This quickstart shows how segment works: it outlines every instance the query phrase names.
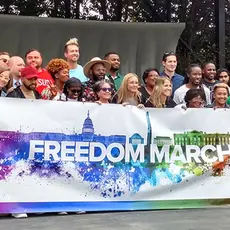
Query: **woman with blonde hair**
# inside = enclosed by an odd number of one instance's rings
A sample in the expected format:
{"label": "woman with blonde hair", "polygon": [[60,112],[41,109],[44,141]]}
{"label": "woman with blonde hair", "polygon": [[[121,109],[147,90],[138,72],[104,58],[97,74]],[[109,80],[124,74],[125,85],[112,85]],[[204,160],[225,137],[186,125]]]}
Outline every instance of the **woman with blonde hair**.
{"label": "woman with blonde hair", "polygon": [[112,100],[113,103],[121,104],[125,106],[126,105],[132,105],[140,107],[143,107],[141,98],[141,94],[138,89],[139,89],[139,80],[137,75],[133,73],[128,73],[128,74],[124,76],[122,83],[118,91],[114,96]]}
{"label": "woman with blonde hair", "polygon": [[177,105],[176,104],[171,97],[172,93],[172,84],[170,79],[166,77],[160,77],[156,79],[155,85],[152,93],[147,101],[146,100],[145,107],[162,108],[173,108]]}

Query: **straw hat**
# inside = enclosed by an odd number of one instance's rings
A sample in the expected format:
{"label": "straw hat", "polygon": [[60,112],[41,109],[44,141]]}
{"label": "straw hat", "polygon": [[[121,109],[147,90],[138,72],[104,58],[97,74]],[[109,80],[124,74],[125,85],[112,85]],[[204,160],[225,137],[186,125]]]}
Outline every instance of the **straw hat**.
{"label": "straw hat", "polygon": [[102,59],[98,57],[95,57],[93,58],[87,63],[86,64],[83,69],[84,69],[84,73],[86,77],[90,78],[90,71],[93,65],[101,63],[103,64],[106,70],[106,73],[110,70],[111,66],[110,62],[106,61],[107,60],[102,60]]}

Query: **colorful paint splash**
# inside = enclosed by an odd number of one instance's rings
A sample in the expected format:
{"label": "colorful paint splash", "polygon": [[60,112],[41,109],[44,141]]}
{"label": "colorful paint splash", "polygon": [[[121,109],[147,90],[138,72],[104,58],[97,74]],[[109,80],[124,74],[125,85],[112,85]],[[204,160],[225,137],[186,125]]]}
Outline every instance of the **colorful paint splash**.
{"label": "colorful paint splash", "polygon": [[[93,138],[97,138],[107,144],[119,141],[124,147],[126,142],[126,137],[121,135],[107,137],[84,134],[67,136],[63,134],[49,133],[32,133],[26,134],[18,132],[0,132],[0,137],[2,137],[0,144],[0,180],[7,180],[11,175],[18,163],[23,162],[24,166],[16,176],[22,178],[28,176],[36,176],[39,178],[46,178],[50,179],[57,178],[64,178],[70,180],[77,178],[84,183],[88,184],[92,192],[99,192],[102,197],[108,197],[113,198],[120,197],[126,194],[137,194],[145,184],[154,187],[180,183],[189,177],[194,176],[200,176],[209,170],[213,170],[214,174],[220,174],[228,163],[230,157],[226,157],[224,162],[220,162],[213,165],[209,164],[195,164],[197,163],[184,164],[178,161],[173,164],[163,162],[154,164],[149,162],[148,146],[145,146],[146,159],[144,163],[130,161],[130,163],[121,162],[112,164],[106,157],[102,162],[97,163],[91,162],[66,162],[50,160],[51,161],[45,161],[42,154],[36,153],[36,160],[28,160],[29,156],[30,140],[58,140],[58,141],[75,139],[84,140],[84,138],[88,140],[95,141]],[[116,158],[118,154],[117,149],[114,149],[111,154]],[[95,150],[95,156],[99,156],[101,151]],[[93,125],[87,120],[87,128]],[[136,133],[133,138],[140,138]]]}
{"label": "colorful paint splash", "polygon": [[212,168],[213,172],[213,176],[222,176],[223,174],[224,169],[228,166],[229,168],[230,164],[230,156],[224,156],[224,160],[225,161],[221,162],[218,161],[214,163]]}

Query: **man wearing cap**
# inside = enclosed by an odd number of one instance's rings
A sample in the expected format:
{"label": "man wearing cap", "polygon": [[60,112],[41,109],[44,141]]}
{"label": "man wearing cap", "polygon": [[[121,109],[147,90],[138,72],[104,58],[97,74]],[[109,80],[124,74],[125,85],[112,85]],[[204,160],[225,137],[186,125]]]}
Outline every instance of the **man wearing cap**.
{"label": "man wearing cap", "polygon": [[106,78],[106,73],[110,70],[111,66],[111,65],[108,61],[100,59],[99,57],[95,57],[89,61],[84,67],[84,72],[85,76],[89,79],[85,84],[85,91],[87,95],[87,101],[94,102],[98,99],[97,98],[93,90],[93,88],[94,84],[98,81],[103,80]]}
{"label": "man wearing cap", "polygon": [[38,72],[35,68],[31,66],[28,66],[21,70],[21,79],[22,85],[16,88],[6,96],[8,97],[17,98],[36,99],[40,99],[41,97],[39,93],[35,90],[36,88],[36,83],[38,76]]}
{"label": "man wearing cap", "polygon": [[32,66],[32,67],[36,68],[36,69],[38,73],[37,83],[36,90],[41,94],[42,91],[50,85],[52,85],[54,82],[53,78],[50,75],[44,68],[42,68],[43,59],[42,58],[42,54],[36,49],[30,49],[25,55],[26,65]]}

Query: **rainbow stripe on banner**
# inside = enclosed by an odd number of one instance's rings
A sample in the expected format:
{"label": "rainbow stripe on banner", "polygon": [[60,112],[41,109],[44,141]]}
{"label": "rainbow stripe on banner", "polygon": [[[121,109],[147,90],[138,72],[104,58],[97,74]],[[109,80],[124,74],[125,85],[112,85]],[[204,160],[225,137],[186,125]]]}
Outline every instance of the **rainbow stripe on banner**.
{"label": "rainbow stripe on banner", "polygon": [[202,208],[206,208],[211,206],[215,206],[230,205],[230,199],[196,199],[192,200],[175,200],[153,201],[118,201],[110,202],[112,201],[104,202],[23,202],[17,203],[13,202],[7,203],[0,203],[0,213],[23,213],[46,212],[57,212],[65,210],[68,212],[85,211],[95,212],[98,211],[120,211],[143,210],[151,210],[174,209],[183,209]]}
{"label": "rainbow stripe on banner", "polygon": [[[61,112],[59,104],[42,101],[31,102],[24,100],[0,100],[1,110],[0,119],[0,213],[74,212],[83,211],[89,212],[104,211],[152,210],[169,209],[203,208],[230,204],[230,189],[229,185],[230,173],[230,134],[226,131],[230,124],[230,110],[220,113],[216,111],[202,110],[192,110],[185,113],[175,110],[142,110],[135,108],[125,108],[121,106],[100,106],[90,103],[83,105],[79,103],[63,103]],[[16,120],[8,116],[15,111],[21,111]],[[200,117],[210,117],[204,124],[200,123]],[[37,119],[33,120],[29,111],[38,114]],[[222,123],[218,123],[221,114]],[[72,111],[68,115],[65,111]]]}

